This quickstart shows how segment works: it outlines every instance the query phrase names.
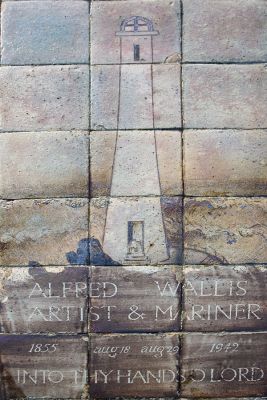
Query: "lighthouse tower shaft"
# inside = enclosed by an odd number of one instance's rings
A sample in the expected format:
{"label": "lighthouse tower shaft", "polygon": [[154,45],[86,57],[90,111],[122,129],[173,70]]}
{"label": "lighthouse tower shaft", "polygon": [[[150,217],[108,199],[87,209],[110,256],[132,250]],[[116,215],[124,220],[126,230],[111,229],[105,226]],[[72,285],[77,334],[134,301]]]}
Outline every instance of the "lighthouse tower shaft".
{"label": "lighthouse tower shaft", "polygon": [[[148,19],[141,17],[130,17],[122,21],[120,29],[117,35],[120,39],[120,72],[116,146],[114,154],[112,179],[111,184],[111,196],[117,200],[110,202],[107,211],[106,223],[103,248],[105,252],[122,264],[137,264],[156,263],[159,259],[163,262],[168,259],[168,250],[166,244],[165,232],[160,201],[161,190],[157,156],[157,144],[154,126],[153,91],[153,37],[159,34],[153,27],[153,23]],[[151,235],[156,225],[158,233],[157,238]],[[114,249],[114,239],[117,244]]]}

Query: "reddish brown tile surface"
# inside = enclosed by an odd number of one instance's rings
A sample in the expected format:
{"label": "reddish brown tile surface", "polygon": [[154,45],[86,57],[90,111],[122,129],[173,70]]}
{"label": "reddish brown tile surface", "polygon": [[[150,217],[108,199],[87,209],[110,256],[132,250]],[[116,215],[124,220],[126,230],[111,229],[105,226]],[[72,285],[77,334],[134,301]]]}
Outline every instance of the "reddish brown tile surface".
{"label": "reddish brown tile surface", "polygon": [[39,399],[55,400],[122,399],[267,399],[266,341],[266,127],[266,10],[266,0],[2,0],[1,5],[0,134],[0,336],[0,400]]}
{"label": "reddish brown tile surface", "polygon": [[267,266],[219,266],[200,266],[184,267],[183,306],[183,329],[186,331],[224,331],[249,330],[253,331],[258,330],[266,330],[267,326],[266,290]]}
{"label": "reddish brown tile surface", "polygon": [[87,357],[88,339],[85,337],[63,336],[21,336],[13,335],[11,336],[1,336],[0,347],[1,363],[0,378],[0,389],[1,399],[8,400],[25,398],[70,399],[77,399],[86,398],[88,393],[87,376]]}
{"label": "reddish brown tile surface", "polygon": [[184,334],[182,341],[181,392],[183,396],[197,398],[244,397],[257,397],[266,396],[267,392],[266,365],[267,337],[267,333],[253,333],[249,333],[227,334],[228,333],[216,334]]}
{"label": "reddish brown tile surface", "polygon": [[179,359],[179,336],[175,334],[157,335],[112,335],[92,336],[91,341],[90,374],[90,392],[93,397],[100,398],[123,396],[128,398],[136,396],[141,397],[173,397],[177,395],[178,386],[177,383],[177,375]]}
{"label": "reddish brown tile surface", "polygon": [[89,324],[91,332],[144,332],[177,331],[180,329],[180,320],[182,307],[181,302],[182,274],[181,268],[169,267],[141,267],[91,267],[89,292],[90,298],[90,305]]}
{"label": "reddish brown tile surface", "polygon": [[0,291],[0,329],[1,333],[87,333],[88,305],[88,268],[79,266],[73,267],[61,267],[30,267],[29,268],[19,267],[14,268],[8,267],[0,269],[1,288]]}

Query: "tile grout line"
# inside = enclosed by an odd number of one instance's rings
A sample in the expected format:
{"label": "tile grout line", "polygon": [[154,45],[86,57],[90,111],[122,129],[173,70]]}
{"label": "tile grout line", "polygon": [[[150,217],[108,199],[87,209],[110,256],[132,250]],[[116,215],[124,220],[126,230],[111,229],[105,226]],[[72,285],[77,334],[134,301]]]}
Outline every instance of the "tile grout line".
{"label": "tile grout line", "polygon": [[2,29],[2,0],[0,0],[0,68],[2,64],[2,38],[3,34]]}
{"label": "tile grout line", "polygon": [[[77,268],[82,267],[106,267],[106,265],[102,265],[92,264],[88,265],[80,264],[63,264],[63,266],[61,262],[61,264],[52,264],[54,265],[48,264],[40,264],[40,267],[44,268],[53,266],[53,267],[57,268],[64,267],[68,268],[75,267]],[[145,264],[142,266],[146,267],[150,267],[148,266],[161,268],[164,266],[174,266],[180,268],[184,266],[188,267],[193,266],[198,266],[198,267],[202,266],[207,267],[211,265],[211,264],[204,264],[189,263],[185,264]],[[267,262],[256,262],[254,263],[243,263],[223,264],[221,263],[213,264],[215,266],[227,266],[231,267],[242,266],[267,266]],[[15,268],[28,268],[30,264],[8,264],[10,265],[4,264],[0,264],[0,268],[8,268],[6,269]],[[120,265],[116,267],[130,268],[133,267],[130,265]]]}
{"label": "tile grout line", "polygon": [[[225,66],[231,65],[236,66],[266,65],[267,61],[238,62],[222,61],[223,62],[215,61],[209,61],[205,62],[199,61],[180,61],[181,64],[186,65],[193,66],[198,65],[202,66],[206,65]],[[31,63],[17,64],[1,64],[1,67],[31,67],[64,66],[75,66],[75,65],[79,66],[84,65],[84,66],[88,65],[87,62],[79,62],[63,63],[57,62],[59,63],[52,63],[42,64],[44,63],[36,64]],[[91,63],[91,67],[104,66],[115,66],[120,65],[117,63],[107,63],[103,64],[99,63]],[[148,65],[152,64],[148,62],[143,62],[138,64],[136,63],[129,63],[124,62],[123,65]],[[166,65],[166,66],[175,64],[177,63],[153,62],[153,65]],[[24,0],[27,1],[36,1],[34,0]],[[9,0],[14,1],[16,0]]]}
{"label": "tile grout line", "polygon": [[89,98],[88,107],[88,125],[89,129],[88,152],[88,200],[88,210],[87,221],[88,225],[87,240],[87,262],[90,264],[87,267],[87,314],[86,318],[87,346],[87,352],[86,379],[87,391],[86,396],[88,400],[91,398],[90,393],[90,368],[91,370],[90,356],[91,342],[89,333],[90,329],[90,318],[91,300],[89,295],[90,291],[89,287],[91,278],[91,271],[90,267],[91,259],[90,232],[90,216],[91,206],[90,208],[91,200],[90,192],[91,170],[91,156],[90,158],[91,150],[91,137],[90,133],[91,123],[91,1],[89,1],[88,8],[88,29],[89,33],[88,54],[88,72],[89,76],[88,83],[88,100]]}
{"label": "tile grout line", "polygon": [[[195,199],[199,198],[210,199],[223,198],[227,200],[234,199],[263,199],[267,198],[267,195],[256,194],[246,195],[219,195],[221,194],[215,195],[207,195],[197,194],[199,195],[191,194],[184,194],[180,193],[181,194],[165,194],[162,196],[169,198],[174,198]],[[49,196],[45,197],[27,197],[11,198],[1,197],[0,202],[8,202],[31,201],[56,200],[60,201],[61,200],[88,200],[86,199],[93,200],[109,198],[112,196],[99,196],[85,196],[81,197],[81,196],[53,197]],[[131,199],[147,197],[148,198],[155,198],[162,197],[159,195],[149,194],[147,195],[132,195],[128,196],[124,195],[118,195],[111,197],[115,199]]]}
{"label": "tile grout line", "polygon": [[[36,134],[49,133],[65,133],[63,132],[77,133],[81,132],[82,133],[88,132],[88,129],[59,129],[61,128],[49,129],[50,128],[41,130],[40,129],[25,131],[27,130],[6,130],[0,129],[0,134],[7,134],[16,133],[23,134],[32,133]],[[265,127],[254,127],[250,128],[244,127],[205,127],[207,128],[202,127],[198,128],[194,127],[187,127],[183,126],[183,130],[186,131],[228,131],[228,130],[235,131],[262,131],[267,130],[267,126]],[[153,127],[149,128],[139,128],[123,129],[119,129],[119,132],[138,131],[153,131]],[[181,125],[180,127],[155,128],[154,131],[182,131]],[[90,129],[90,132],[103,132],[116,131],[116,127],[112,127],[105,129]]]}
{"label": "tile grout line", "polygon": [[259,334],[267,334],[267,329],[258,329],[253,331],[249,328],[250,329],[241,329],[237,330],[233,329],[229,330],[222,330],[218,331],[212,330],[189,330],[185,331],[173,330],[162,330],[152,331],[146,330],[142,331],[138,330],[126,331],[103,331],[82,333],[80,332],[61,332],[57,333],[53,332],[42,332],[38,333],[32,332],[19,332],[13,333],[1,332],[0,337],[10,337],[23,336],[21,337],[30,336],[35,338],[42,337],[47,337],[54,338],[59,337],[61,338],[66,337],[70,337],[74,338],[78,337],[79,339],[87,337],[108,336],[121,336],[156,335],[168,335],[173,334],[179,336],[183,336],[195,334],[202,335],[209,335],[226,334],[230,335],[241,334],[248,335],[252,333]]}
{"label": "tile grout line", "polygon": [[[183,93],[183,69],[182,62],[181,63],[180,68],[180,101],[181,123],[181,168],[182,190],[182,266],[184,263],[184,202],[185,192],[184,171],[184,134],[183,129],[184,131],[184,126]],[[182,0],[180,0],[180,36],[181,56],[181,62],[183,58],[183,5]]]}
{"label": "tile grout line", "polygon": [[[181,256],[182,272],[182,283],[184,278],[184,197],[185,193],[184,176],[184,141],[183,128],[184,124],[183,107],[183,4],[182,0],[180,0],[180,49],[181,53],[180,76],[180,96],[181,128],[181,168],[182,190],[181,220],[182,230],[182,252]],[[177,394],[178,398],[181,398],[182,386],[181,378],[182,368],[182,336],[179,336],[178,370],[177,385]],[[180,295],[180,314],[179,329],[181,333],[183,330],[182,322],[183,320],[183,288]]]}
{"label": "tile grout line", "polygon": [[87,234],[88,244],[87,253],[89,265],[90,265],[91,252],[90,245],[90,218],[91,206],[90,208],[91,200],[90,186],[91,178],[91,156],[90,158],[91,152],[91,98],[91,1],[89,1],[88,18],[89,41],[88,46],[89,46],[88,55],[88,60],[89,82],[89,86],[88,91],[89,91],[88,95],[89,99],[88,109],[89,107],[88,114],[89,137],[88,148],[88,217],[87,215],[88,221],[88,230]]}

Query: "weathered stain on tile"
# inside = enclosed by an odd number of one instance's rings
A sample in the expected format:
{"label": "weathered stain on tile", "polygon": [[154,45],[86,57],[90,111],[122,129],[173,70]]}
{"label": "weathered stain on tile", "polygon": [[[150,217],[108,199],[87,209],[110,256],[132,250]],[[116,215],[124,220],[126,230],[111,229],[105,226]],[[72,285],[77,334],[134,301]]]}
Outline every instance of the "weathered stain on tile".
{"label": "weathered stain on tile", "polygon": [[[179,75],[180,66],[167,64],[161,65],[144,64],[134,65],[109,65],[93,66],[91,71],[92,77],[92,95],[91,100],[92,128],[96,130],[131,129],[177,128],[181,127],[180,92]],[[171,97],[172,101],[168,101]]]}
{"label": "weathered stain on tile", "polygon": [[72,252],[76,251],[79,241],[88,238],[88,199],[45,199],[43,200],[30,200],[0,201],[1,222],[0,233],[1,252],[0,261],[1,265],[31,265],[35,264],[46,265],[66,265],[70,263],[77,264],[85,264],[82,262],[72,262]]}
{"label": "weathered stain on tile", "polygon": [[61,336],[51,336],[1,335],[0,348],[0,391],[1,399],[6,400],[27,398],[70,399],[82,399],[88,390],[87,367],[88,341],[86,337]]}
{"label": "weathered stain on tile", "polygon": [[182,339],[181,384],[181,393],[183,397],[204,398],[250,397],[255,396],[259,397],[267,395],[266,355],[267,353],[267,333],[250,333],[194,334],[184,334]]}
{"label": "weathered stain on tile", "polygon": [[89,134],[80,132],[14,132],[12,133],[1,133],[0,138],[1,175],[0,184],[0,197],[6,199],[59,197],[86,197],[88,194],[88,180]]}
{"label": "weathered stain on tile", "polygon": [[137,128],[142,129],[153,129],[154,123],[152,89],[153,80],[151,66],[149,65],[122,65],[120,68],[120,95],[118,115],[118,129],[133,129]]}
{"label": "weathered stain on tile", "polygon": [[137,128],[141,129],[164,128],[174,128],[181,127],[180,94],[180,86],[179,82],[180,74],[180,65],[164,65],[126,65],[121,67],[120,84],[120,103],[118,120],[119,129],[132,129]]}
{"label": "weathered stain on tile", "polygon": [[267,198],[210,198],[187,198],[185,201],[185,214],[184,218],[185,238],[185,264],[234,264],[265,263],[267,260],[266,236],[267,230],[265,222],[266,220]]}
{"label": "weathered stain on tile", "polygon": [[163,129],[168,128],[181,128],[181,104],[180,71],[180,65],[174,64],[152,65],[153,81],[153,101],[154,123],[155,128]]}
{"label": "weathered stain on tile", "polygon": [[185,61],[202,62],[253,62],[258,61],[263,62],[267,61],[266,43],[267,39],[267,33],[266,15],[267,11],[266,2],[261,0],[237,0],[233,1],[225,0],[183,0],[183,57]]}
{"label": "weathered stain on tile", "polygon": [[209,196],[241,195],[245,196],[262,195],[267,195],[267,162],[266,158],[267,150],[267,130],[185,130],[184,135],[184,169],[185,191],[186,195]]}
{"label": "weathered stain on tile", "polygon": [[111,182],[112,178],[113,167],[115,150],[116,146],[116,139],[117,135],[116,131],[91,131],[90,134],[90,193],[91,197],[108,196],[110,195]]}
{"label": "weathered stain on tile", "polygon": [[84,1],[61,1],[47,0],[45,1],[27,1],[5,2],[2,6],[2,64],[24,65],[27,64],[57,64],[88,63],[89,55],[89,4]]}
{"label": "weathered stain on tile", "polygon": [[89,126],[89,70],[88,66],[73,66],[12,66],[3,66],[0,70],[0,93],[1,101],[0,106],[1,120],[0,131],[30,131],[63,130],[86,130]]}
{"label": "weathered stain on tile", "polygon": [[90,238],[94,241],[91,250],[91,258],[90,263],[94,265],[111,265],[115,264],[132,265],[181,264],[182,240],[182,201],[180,197],[166,197],[137,197],[103,198],[93,199],[90,204]]}
{"label": "weathered stain on tile", "polygon": [[133,196],[160,195],[160,186],[159,177],[156,154],[157,151],[155,135],[153,131],[119,131],[117,137],[115,154],[114,155],[112,181],[110,194],[114,197],[117,196]]}
{"label": "weathered stain on tile", "polygon": [[161,194],[168,196],[169,195],[180,195],[183,193],[182,174],[182,153],[181,132],[177,131],[155,131],[157,150],[157,158],[159,173],[161,189]]}
{"label": "weathered stain on tile", "polygon": [[184,126],[187,128],[206,128],[210,129],[221,128],[267,128],[267,115],[265,111],[265,105],[267,101],[267,70],[266,66],[260,64],[256,65],[205,65],[184,65],[183,69],[184,109]]}
{"label": "weathered stain on tile", "polygon": [[183,304],[183,329],[186,331],[208,331],[265,330],[267,327],[267,311],[266,307],[267,297],[266,289],[267,281],[267,267],[262,265],[246,266],[200,266],[184,267]]}
{"label": "weathered stain on tile", "polygon": [[[143,0],[134,0],[130,1],[100,1],[92,2],[91,19],[91,34],[92,40],[91,47],[92,51],[91,55],[93,64],[106,64],[131,63],[140,62],[144,63],[159,62],[176,62],[180,60],[180,2],[176,0],[172,1],[158,0],[153,0],[148,2]],[[134,46],[139,46],[139,51],[135,53]]]}
{"label": "weathered stain on tile", "polygon": [[92,66],[91,69],[91,128],[95,130],[100,130],[117,129],[118,125],[118,121],[119,93],[120,67],[119,65],[111,65],[107,66]]}
{"label": "weathered stain on tile", "polygon": [[87,281],[89,272],[87,267],[38,267],[13,267],[0,268],[1,287],[0,291],[0,333],[87,333],[88,292]]}
{"label": "weathered stain on tile", "polygon": [[90,374],[90,394],[95,398],[102,398],[122,396],[128,397],[167,397],[176,396],[178,388],[177,379],[177,375],[179,360],[179,337],[177,334],[147,335],[143,334],[133,335],[93,335],[91,339]]}
{"label": "weathered stain on tile", "polygon": [[116,135],[116,131],[106,131],[102,132],[92,132],[90,152],[91,156],[91,193],[92,197],[96,197],[106,195],[121,196],[172,195],[178,195],[182,193],[181,164],[181,133],[177,131],[119,131]]}
{"label": "weathered stain on tile", "polygon": [[159,267],[136,266],[130,267],[105,267],[90,267],[90,283],[89,287],[90,303],[89,324],[91,332],[100,332],[104,333],[113,332],[153,332],[178,331],[180,327],[182,275],[179,268],[163,266]]}

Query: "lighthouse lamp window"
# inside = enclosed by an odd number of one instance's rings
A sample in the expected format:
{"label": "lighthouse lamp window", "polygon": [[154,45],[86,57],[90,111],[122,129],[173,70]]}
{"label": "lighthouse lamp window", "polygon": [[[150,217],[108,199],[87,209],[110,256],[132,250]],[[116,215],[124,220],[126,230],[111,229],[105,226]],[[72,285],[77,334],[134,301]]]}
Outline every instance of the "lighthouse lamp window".
{"label": "lighthouse lamp window", "polygon": [[149,32],[153,31],[153,23],[149,19],[139,16],[133,16],[135,17],[126,18],[126,19],[122,21],[121,27],[121,31],[128,32]]}

